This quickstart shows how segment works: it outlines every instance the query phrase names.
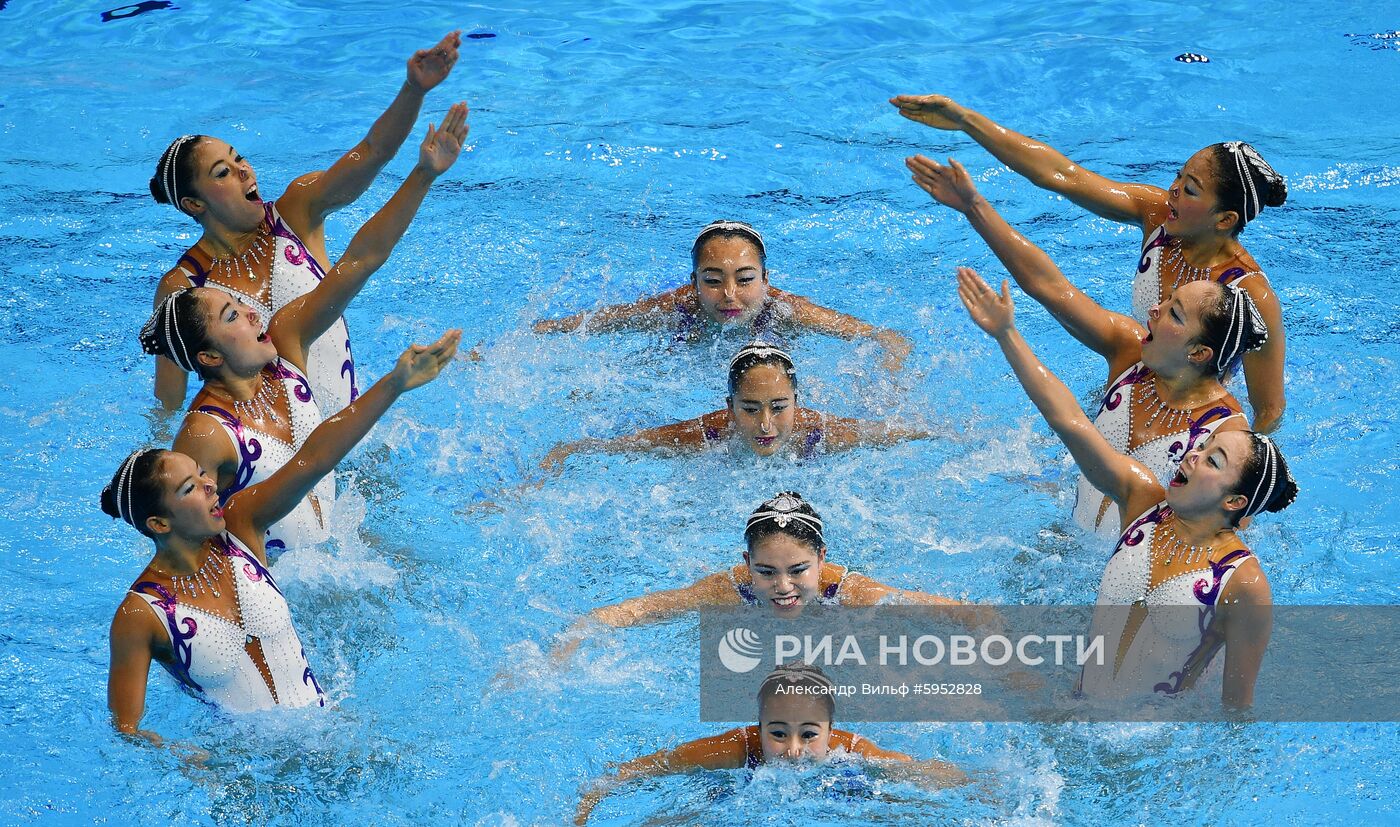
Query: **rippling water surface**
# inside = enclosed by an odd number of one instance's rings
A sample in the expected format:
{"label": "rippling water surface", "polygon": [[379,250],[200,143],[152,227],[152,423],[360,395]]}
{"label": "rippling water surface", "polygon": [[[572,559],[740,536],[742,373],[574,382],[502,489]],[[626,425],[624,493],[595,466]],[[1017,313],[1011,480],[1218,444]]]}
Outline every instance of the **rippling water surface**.
{"label": "rippling water surface", "polygon": [[[990,3],[949,8],[853,1],[803,4],[550,2],[545,9],[469,6],[457,16],[426,4],[206,2],[129,6],[0,2],[0,150],[0,394],[0,709],[0,821],[253,824],[418,823],[553,824],[571,816],[579,788],[611,762],[716,731],[696,718],[695,624],[682,622],[598,638],[562,676],[540,666],[552,636],[589,608],[737,563],[743,515],[780,488],[803,491],[827,516],[833,559],[897,585],[1000,602],[1090,602],[1104,557],[1066,527],[1072,474],[990,344],[965,321],[951,285],[957,263],[1002,272],[960,217],[934,206],[906,179],[905,154],[959,155],[989,197],[1107,306],[1127,308],[1137,232],[1089,217],[1005,171],[966,140],[906,123],[883,100],[896,92],[944,91],[1112,176],[1165,184],[1191,151],[1216,140],[1248,138],[1290,179],[1291,197],[1244,236],[1282,295],[1289,325],[1289,417],[1281,434],[1304,494],[1282,518],[1262,519],[1250,535],[1281,603],[1395,603],[1400,596],[1394,380],[1400,297],[1390,240],[1400,219],[1397,22],[1388,4]],[[412,229],[348,314],[364,374],[379,377],[406,343],[461,325],[483,355],[401,402],[348,462],[334,545],[285,555],[276,565],[331,709],[230,718],[152,678],[147,726],[211,753],[203,768],[114,737],[106,722],[107,625],[122,592],[149,557],[150,544],[97,510],[97,492],[129,449],[170,433],[149,411],[151,365],[134,343],[157,278],[197,236],[195,224],[150,201],[145,184],[165,143],[184,131],[219,134],[252,159],[268,193],[351,147],[398,89],[406,56],[456,26],[470,33],[453,77],[427,101],[423,125],[460,97],[472,105],[470,149],[434,189]],[[770,770],[669,779],[621,793],[598,808],[597,823],[982,823],[1395,821],[1396,725],[1076,726],[898,724],[859,727],[882,743],[920,755],[941,755],[989,778],[990,794],[927,793],[899,783]],[[684,349],[652,336],[534,337],[528,322],[679,284],[695,228],[717,216],[750,220],[767,236],[776,285],[906,332],[918,345],[903,375],[884,374],[873,347],[805,336],[794,343],[806,402],[841,414],[922,422],[961,436],[802,464],[584,456],[539,488],[520,487],[555,441],[618,433],[719,407],[730,340]],[[1020,323],[1049,364],[1088,399],[1104,368],[1025,300]],[[412,141],[366,196],[327,223],[334,256],[413,164]],[[1210,55],[1209,65],[1173,61],[1186,51]]]}

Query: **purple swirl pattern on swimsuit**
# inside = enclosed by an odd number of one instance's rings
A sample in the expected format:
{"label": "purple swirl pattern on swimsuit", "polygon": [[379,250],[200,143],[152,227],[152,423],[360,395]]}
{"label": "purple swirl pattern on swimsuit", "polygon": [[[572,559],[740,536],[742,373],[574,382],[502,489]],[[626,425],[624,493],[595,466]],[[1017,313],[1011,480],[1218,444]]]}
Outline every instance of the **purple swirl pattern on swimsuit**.
{"label": "purple swirl pattern on swimsuit", "polygon": [[1208,426],[1215,422],[1232,416],[1234,412],[1223,406],[1218,406],[1209,409],[1198,418],[1190,423],[1190,429],[1184,443],[1179,440],[1172,443],[1168,450],[1168,455],[1173,463],[1179,463],[1184,459],[1186,454],[1193,449],[1198,439],[1212,430]]}
{"label": "purple swirl pattern on swimsuit", "polygon": [[1138,364],[1109,387],[1100,408],[1100,412],[1116,410],[1123,401],[1123,392],[1147,377],[1151,375],[1151,370],[1144,365]]}
{"label": "purple swirl pattern on swimsuit", "polygon": [[175,611],[177,603],[176,597],[160,584],[150,581],[140,581],[133,587],[133,591],[142,594],[159,596],[152,604],[161,609],[164,614],[171,639],[174,658],[173,662],[162,664],[181,684],[203,693],[203,688],[191,677],[190,672],[193,654],[191,640],[197,634],[197,624],[194,618],[186,617],[182,623],[177,620]]}
{"label": "purple swirl pattern on swimsuit", "polygon": [[303,403],[311,401],[312,393],[308,379],[287,365],[280,359],[271,366],[274,377],[278,379],[289,379],[295,382],[293,391],[297,399]]}
{"label": "purple swirl pattern on swimsuit", "polygon": [[324,279],[324,273],[315,258],[311,256],[299,238],[285,223],[280,217],[274,217],[271,203],[265,205],[266,218],[270,225],[273,237],[284,239],[288,243],[284,249],[284,256],[289,263],[298,266],[304,264],[308,265],[318,280]]}
{"label": "purple swirl pattern on swimsuit", "polygon": [[316,691],[318,698],[318,705],[324,708],[325,704],[324,693],[316,679],[305,655],[304,646],[301,651],[301,659],[308,664],[303,674],[303,683],[310,686]]}
{"label": "purple swirl pattern on swimsuit", "polygon": [[241,558],[244,562],[242,569],[245,576],[252,582],[259,582],[266,581],[280,596],[282,593],[271,574],[255,557],[227,539],[226,534],[219,534],[213,541],[215,550],[229,558]]}
{"label": "purple swirl pattern on swimsuit", "polygon": [[358,388],[355,376],[355,368],[350,339],[346,338],[345,344],[347,359],[343,364],[341,370],[341,374],[348,377],[350,388],[350,401],[353,402],[358,398],[359,394]]}
{"label": "purple swirl pattern on swimsuit", "polygon": [[234,474],[234,480],[228,488],[220,493],[220,502],[221,508],[232,495],[244,489],[251,481],[255,471],[254,465],[263,454],[263,447],[257,438],[246,435],[240,419],[228,411],[213,405],[204,405],[195,410],[214,417],[224,424],[232,433],[239,452],[239,462]]}
{"label": "purple swirl pattern on swimsuit", "polygon": [[1136,546],[1143,541],[1145,527],[1150,524],[1159,524],[1164,520],[1169,508],[1164,503],[1157,506],[1137,519],[1125,529],[1117,546],[1114,553],[1126,546]]}
{"label": "purple swirl pattern on swimsuit", "polygon": [[1223,636],[1211,632],[1210,628],[1216,614],[1216,602],[1226,573],[1235,567],[1235,562],[1251,555],[1247,549],[1236,549],[1218,561],[1210,561],[1212,581],[1209,585],[1204,578],[1198,579],[1193,586],[1193,592],[1197,600],[1204,604],[1198,614],[1198,631],[1200,635],[1200,643],[1188,656],[1180,671],[1170,673],[1168,681],[1157,683],[1154,687],[1155,693],[1176,694],[1183,690],[1187,677],[1200,674],[1209,664],[1224,643]]}
{"label": "purple swirl pattern on swimsuit", "polygon": [[1208,584],[1204,578],[1197,580],[1194,585],[1193,592],[1197,600],[1206,606],[1214,606],[1218,597],[1224,575],[1234,567],[1233,561],[1249,556],[1250,552],[1244,549],[1236,549],[1220,560],[1210,562],[1212,578],[1212,582]]}
{"label": "purple swirl pattern on swimsuit", "polygon": [[1152,263],[1148,254],[1154,250],[1162,248],[1168,245],[1173,238],[1165,232],[1164,225],[1157,228],[1144,246],[1142,250],[1138,267],[1138,273],[1146,273],[1150,268]]}

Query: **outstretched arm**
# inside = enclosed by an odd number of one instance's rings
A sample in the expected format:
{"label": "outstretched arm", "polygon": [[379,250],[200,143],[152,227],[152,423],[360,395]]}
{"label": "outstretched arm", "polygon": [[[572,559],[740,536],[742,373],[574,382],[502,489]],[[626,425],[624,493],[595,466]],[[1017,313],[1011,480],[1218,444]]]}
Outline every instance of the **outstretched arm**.
{"label": "outstretched arm", "polygon": [[562,333],[573,332],[582,327],[586,332],[595,333],[629,329],[636,330],[652,330],[664,327],[670,320],[678,305],[693,296],[693,289],[688,284],[658,295],[623,304],[609,306],[593,312],[582,312],[558,319],[545,319],[536,321],[532,327],[535,333]]}
{"label": "outstretched arm", "polygon": [[552,651],[552,658],[559,663],[567,661],[589,633],[603,626],[623,628],[659,622],[707,606],[736,604],[739,599],[729,573],[721,572],[704,577],[688,586],[677,589],[658,591],[595,609],[560,636]]}
{"label": "outstretched arm", "polygon": [[266,480],[233,496],[226,506],[225,515],[230,531],[250,546],[260,557],[264,557],[262,539],[267,528],[288,514],[359,442],[395,401],[404,393],[432,381],[455,354],[461,335],[461,330],[450,330],[432,345],[413,345],[400,356],[394,369],[354,402],[315,428],[291,460]]}
{"label": "outstretched arm", "polygon": [[561,471],[565,460],[572,455],[585,452],[617,453],[634,453],[655,452],[670,455],[688,453],[700,450],[705,444],[704,431],[708,419],[720,424],[711,426],[722,430],[728,426],[727,411],[721,410],[701,417],[643,430],[627,435],[610,439],[583,439],[560,444],[551,450],[540,463],[541,469],[552,474]]}
{"label": "outstretched arm", "polygon": [[460,101],[449,109],[439,130],[430,124],[420,150],[419,162],[391,199],[355,234],[344,255],[313,290],[289,303],[275,314],[269,325],[269,334],[282,354],[301,357],[296,366],[304,369],[308,349],[341,315],[372,274],[385,263],[416,214],[431,184],[456,161],[468,131],[466,103]]}
{"label": "outstretched arm", "polygon": [[916,184],[936,201],[964,214],[1024,291],[1049,311],[1071,335],[1115,365],[1135,362],[1140,354],[1143,331],[1140,325],[1129,317],[1108,311],[1072,284],[1047,254],[1013,227],[981,196],[966,169],[952,158],[947,167],[921,155],[905,159]]}
{"label": "outstretched arm", "polygon": [[699,769],[735,769],[743,767],[747,756],[743,729],[736,729],[719,735],[688,742],[670,750],[663,750],[619,764],[610,775],[596,781],[582,799],[576,813],[575,825],[584,825],[601,799],[618,787],[632,781],[672,774],[680,774]]}
{"label": "outstretched arm", "polygon": [[802,408],[798,415],[811,414],[814,420],[811,427],[820,427],[822,431],[822,447],[828,451],[844,450],[862,446],[887,446],[906,441],[934,438],[938,435],[926,429],[850,418],[832,416]]}
{"label": "outstretched arm", "polygon": [[868,337],[879,343],[885,352],[884,367],[891,372],[897,372],[902,369],[904,360],[912,350],[912,345],[906,336],[891,329],[878,327],[852,316],[819,305],[805,297],[770,287],[772,297],[793,307],[795,323],[809,330],[849,340]]}
{"label": "outstretched arm", "polygon": [[363,194],[388,161],[392,159],[411,132],[426,93],[447,77],[458,58],[461,32],[453,31],[432,48],[417,51],[408,61],[406,81],[389,107],[374,124],[365,138],[322,174],[294,183],[277,203],[279,208],[297,230],[315,231],[323,224],[325,216],[353,202]]}
{"label": "outstretched arm", "polygon": [[1160,498],[1162,489],[1149,470],[1130,457],[1114,450],[1079,406],[1072,392],[1040,362],[1014,326],[1014,310],[1008,286],[1004,281],[1000,297],[974,270],[961,266],[958,270],[959,297],[975,323],[995,339],[1024,389],[1046,421],[1064,443],[1089,482],[1116,502],[1122,514],[1137,513],[1128,508],[1130,496]]}
{"label": "outstretched arm", "polygon": [[1038,186],[1065,196],[1078,205],[1105,218],[1142,227],[1166,199],[1166,193],[1159,188],[1146,185],[1117,182],[1080,167],[1060,152],[1045,144],[1001,126],[985,116],[965,107],[942,95],[902,95],[889,99],[901,115],[910,120],[940,129],[965,132],[1000,161]]}

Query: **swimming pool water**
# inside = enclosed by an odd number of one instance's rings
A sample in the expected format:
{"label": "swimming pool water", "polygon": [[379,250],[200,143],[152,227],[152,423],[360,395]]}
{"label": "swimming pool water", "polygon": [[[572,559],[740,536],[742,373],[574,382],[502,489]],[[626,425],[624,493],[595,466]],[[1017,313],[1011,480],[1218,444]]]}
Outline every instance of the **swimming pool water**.
{"label": "swimming pool water", "polygon": [[[1191,151],[1216,140],[1247,138],[1290,180],[1290,202],[1250,227],[1244,239],[1283,297],[1289,333],[1288,420],[1279,435],[1304,493],[1293,507],[1250,531],[1279,603],[1394,604],[1400,599],[1395,370],[1400,294],[1390,243],[1400,222],[1396,24],[1388,4],[988,3],[984,4],[553,2],[540,8],[339,2],[40,3],[0,2],[0,295],[0,583],[0,823],[551,824],[571,819],[580,787],[613,762],[718,730],[697,720],[695,626],[687,621],[599,637],[563,675],[541,665],[554,635],[587,609],[735,564],[744,514],[778,489],[801,490],[827,517],[833,559],[890,583],[989,602],[1090,602],[1104,557],[1066,526],[1072,473],[988,341],[967,322],[953,292],[952,267],[966,262],[999,279],[1003,271],[965,223],[908,182],[905,154],[958,155],[996,205],[1107,306],[1127,309],[1137,233],[1090,217],[1008,173],[969,141],[906,123],[884,101],[895,92],[945,92],[1109,175],[1164,184]],[[462,97],[472,106],[470,148],[434,188],[408,235],[347,314],[363,375],[378,378],[407,343],[461,325],[483,355],[402,401],[347,463],[334,547],[289,553],[275,565],[331,709],[235,717],[206,709],[154,670],[145,725],[211,754],[201,769],[114,736],[105,709],[108,622],[122,592],[150,556],[150,543],[99,513],[97,493],[132,447],[168,440],[173,423],[151,414],[150,365],[134,341],[158,276],[197,236],[197,226],[149,200],[145,183],[168,140],[187,131],[218,134],[249,156],[269,193],[351,147],[395,93],[407,56],[456,26],[469,33],[453,76],[427,99],[423,125]],[[987,778],[988,795],[772,770],[665,779],[609,797],[591,823],[1300,823],[1396,821],[1397,725],[870,725],[857,728],[888,747],[946,758]],[[873,346],[805,336],[793,343],[806,402],[841,414],[922,422],[957,437],[799,464],[582,456],[540,488],[521,488],[554,442],[662,423],[719,407],[731,339],[687,349],[647,335],[535,337],[528,323],[679,284],[695,229],[717,216],[748,220],[765,232],[776,285],[907,333],[917,346],[903,375],[887,375]],[[1105,369],[1024,298],[1017,314],[1030,342],[1087,402]],[[365,197],[327,222],[333,257],[412,165],[415,137]],[[1209,65],[1174,62],[1185,51],[1209,55]]]}

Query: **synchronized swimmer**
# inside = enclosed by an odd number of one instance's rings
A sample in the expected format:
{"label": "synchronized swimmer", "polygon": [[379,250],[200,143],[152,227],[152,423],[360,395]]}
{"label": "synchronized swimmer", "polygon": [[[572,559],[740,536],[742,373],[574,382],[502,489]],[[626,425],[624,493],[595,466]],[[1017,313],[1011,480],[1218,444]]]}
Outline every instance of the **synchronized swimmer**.
{"label": "synchronized swimmer", "polygon": [[[178,137],[160,155],[149,191],[199,223],[203,234],[157,285],[154,313],[138,335],[144,352],[157,356],[156,395],[168,411],[183,407],[189,372],[203,380],[170,450],[148,448],[128,455],[101,494],[101,509],[152,540],[156,552],[119,604],[110,631],[109,709],[116,730],[160,744],[160,735],[141,729],[151,662],[159,662],[186,689],[232,713],[326,704],[271,568],[271,553],[327,539],[335,468],[401,394],[432,381],[457,352],[460,330],[403,353],[390,373],[361,396],[344,311],[406,231],[433,182],[456,161],[468,132],[464,102],[429,127],[413,171],[331,267],[324,236],[325,216],[360,197],[408,137],[426,92],[445,81],[457,60],[460,36],[455,32],[409,59],[406,84],[363,141],[327,170],[300,176],[275,201],[263,202],[252,166],[228,143],[202,134]],[[1170,696],[1201,686],[1222,652],[1221,703],[1228,708],[1249,708],[1270,634],[1273,596],[1263,565],[1239,536],[1251,518],[1292,504],[1298,490],[1272,432],[1284,413],[1284,323],[1278,296],[1237,236],[1264,208],[1283,205],[1288,186],[1251,145],[1237,141],[1209,145],[1187,160],[1169,189],[1111,181],[945,97],[901,95],[889,101],[910,121],[967,134],[1015,171],[1103,217],[1139,226],[1144,231],[1130,315],[1109,311],[1076,287],[1045,252],[1007,222],[981,195],[960,163],[907,158],[915,183],[939,203],[963,214],[1021,288],[1108,365],[1102,400],[1093,421],[1019,335],[1008,281],[999,294],[970,268],[958,268],[958,295],[975,325],[995,340],[1024,390],[1082,472],[1074,517],[1086,529],[1118,540],[1102,571],[1091,633],[1104,634],[1112,663],[1084,668],[1075,690],[1093,697]],[[908,337],[771,286],[764,238],[744,221],[714,221],[692,243],[690,282],[653,297],[533,324],[536,333],[666,330],[682,343],[738,332],[748,342],[729,361],[725,407],[698,417],[612,438],[566,441],[549,452],[541,466],[554,472],[580,452],[691,454],[722,445],[738,454],[804,460],[821,453],[949,436],[920,428],[841,417],[800,406],[792,334],[804,331],[879,343],[887,370],[899,371],[912,348]],[[551,655],[563,665],[596,630],[654,623],[708,606],[749,606],[799,623],[807,606],[901,604],[932,607],[971,627],[994,622],[995,609],[880,582],[829,561],[825,523],[813,505],[786,490],[754,508],[745,525],[743,562],[689,584],[596,607],[559,636]],[[832,682],[814,666],[779,667],[758,688],[758,723],[628,761],[584,792],[574,820],[582,825],[603,797],[623,783],[659,775],[849,755],[936,788],[968,783],[962,771],[941,760],[918,761],[836,728]],[[1242,363],[1253,422],[1225,384]]]}

